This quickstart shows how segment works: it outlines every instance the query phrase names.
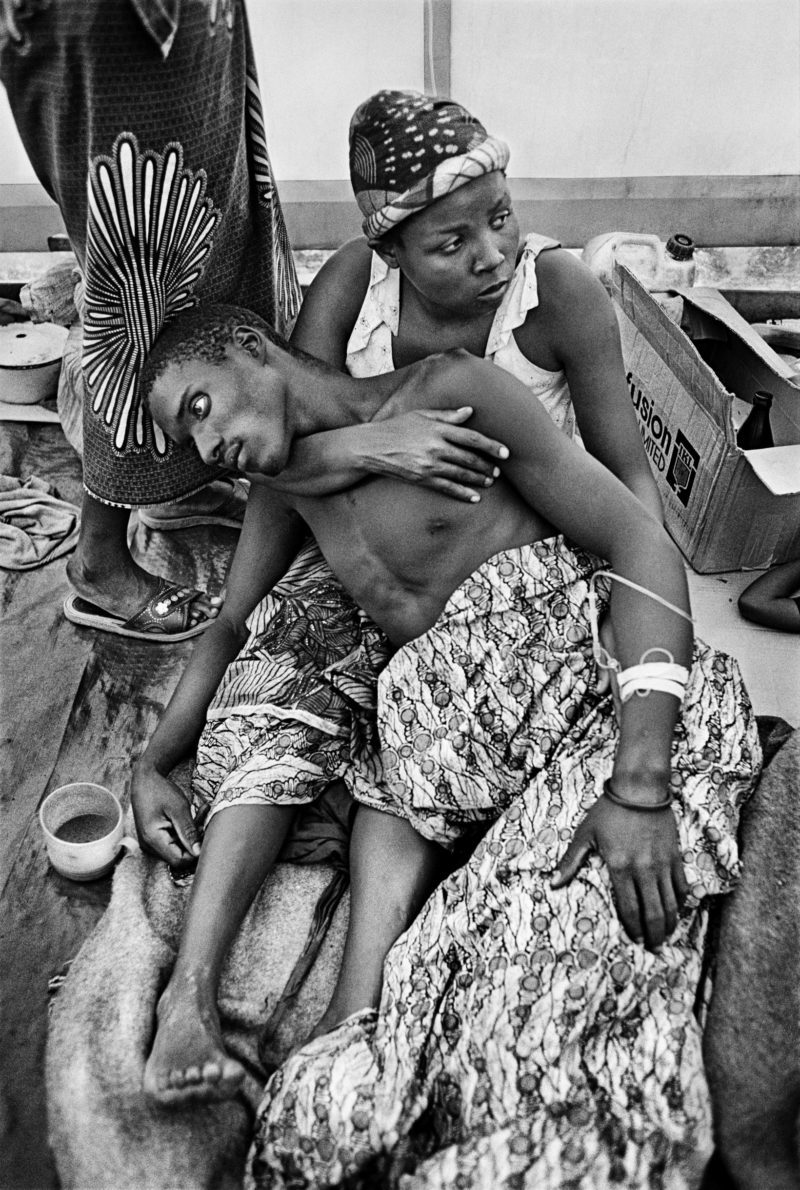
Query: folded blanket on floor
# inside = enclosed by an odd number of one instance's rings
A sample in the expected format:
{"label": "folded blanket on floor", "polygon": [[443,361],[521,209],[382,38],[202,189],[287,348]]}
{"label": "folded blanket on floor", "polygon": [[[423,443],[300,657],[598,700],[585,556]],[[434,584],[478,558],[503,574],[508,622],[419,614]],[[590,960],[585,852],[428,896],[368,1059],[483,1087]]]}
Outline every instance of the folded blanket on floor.
{"label": "folded blanket on floor", "polygon": [[142,855],[122,860],[115,874],[110,907],[77,956],[53,1005],[48,1041],[46,1069],[50,1138],[62,1190],[230,1190],[241,1185],[254,1112],[267,1074],[258,1057],[265,1023],[271,1022],[267,1043],[272,1061],[279,1062],[306,1037],[327,1004],[339,964],[347,920],[347,895],[339,901],[312,965],[306,974],[303,957],[321,899],[324,903],[340,868],[327,860],[309,864],[280,863],[262,889],[239,934],[222,976],[220,1007],[225,1044],[249,1071],[239,1099],[175,1112],[151,1107],[141,1090],[144,1065],[151,1043],[156,1003],[173,963],[188,891],[172,884],[165,865]]}
{"label": "folded blanket on floor", "polygon": [[80,511],[76,506],[60,499],[48,482],[33,476],[23,482],[18,478],[0,474],[0,567],[12,570],[30,569],[41,565],[72,550],[77,542]]}

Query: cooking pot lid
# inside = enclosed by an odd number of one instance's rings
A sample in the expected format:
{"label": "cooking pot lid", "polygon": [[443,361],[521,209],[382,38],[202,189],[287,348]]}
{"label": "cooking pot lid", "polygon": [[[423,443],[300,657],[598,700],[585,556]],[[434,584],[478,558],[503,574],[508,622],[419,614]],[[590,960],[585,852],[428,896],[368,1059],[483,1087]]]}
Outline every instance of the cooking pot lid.
{"label": "cooking pot lid", "polygon": [[0,327],[0,367],[13,368],[29,368],[53,363],[61,358],[68,332],[66,327],[50,323],[14,322]]}

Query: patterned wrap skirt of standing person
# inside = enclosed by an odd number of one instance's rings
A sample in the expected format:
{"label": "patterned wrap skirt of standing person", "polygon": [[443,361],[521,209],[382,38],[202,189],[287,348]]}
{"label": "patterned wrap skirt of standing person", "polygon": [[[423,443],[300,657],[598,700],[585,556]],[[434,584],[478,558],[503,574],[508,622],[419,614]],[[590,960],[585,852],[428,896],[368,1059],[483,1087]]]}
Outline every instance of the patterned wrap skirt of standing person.
{"label": "patterned wrap skirt of standing person", "polygon": [[164,323],[199,302],[227,302],[251,308],[282,333],[299,308],[300,292],[268,155],[255,66],[243,0],[7,0],[0,10],[0,73],[21,138],[39,180],[59,207],[83,276],[84,484],[89,494],[103,503],[124,507],[154,505],[192,494],[220,473],[202,462],[193,447],[176,447],[166,439],[139,400],[137,381],[142,362]]}

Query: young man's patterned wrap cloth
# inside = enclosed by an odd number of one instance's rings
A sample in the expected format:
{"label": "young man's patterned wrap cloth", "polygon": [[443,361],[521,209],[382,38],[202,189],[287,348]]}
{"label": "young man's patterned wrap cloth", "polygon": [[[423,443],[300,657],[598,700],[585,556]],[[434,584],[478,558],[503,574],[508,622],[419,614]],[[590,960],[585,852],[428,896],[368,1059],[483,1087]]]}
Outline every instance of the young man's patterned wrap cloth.
{"label": "young man's patterned wrap cloth", "polygon": [[360,720],[357,704],[364,703],[370,716],[374,705],[376,676],[391,652],[381,633],[354,604],[329,569],[314,541],[308,540],[283,578],[250,616],[248,641],[225,675],[209,709],[206,726],[199,742],[193,781],[195,804],[202,821],[231,804],[311,802],[349,766],[353,725]]}
{"label": "young man's patterned wrap cloth", "polygon": [[[343,775],[357,799],[408,817],[420,831],[447,844],[483,833],[469,861],[444,882],[388,956],[380,1012],[363,1012],[297,1053],[270,1081],[258,1122],[249,1175],[251,1187],[483,1187],[688,1187],[710,1147],[710,1121],[695,1005],[703,960],[708,898],[728,891],[737,874],[736,830],[740,806],[760,771],[760,753],[754,717],[735,662],[698,642],[672,756],[675,809],[692,896],[676,932],[658,957],[629,942],[618,921],[606,869],[595,859],[566,890],[551,891],[548,878],[611,768],[618,735],[611,700],[595,696],[587,583],[599,561],[556,538],[492,557],[453,594],[435,627],[391,656],[365,619],[349,621],[354,654],[328,668],[332,694],[309,697],[305,728],[283,723],[265,715],[242,743],[235,743],[234,719],[222,717],[223,736],[207,728],[220,772],[229,773],[216,805],[235,798],[237,748],[242,756],[241,792],[247,801],[309,800],[332,776]],[[314,749],[296,766],[291,732],[316,732]],[[377,695],[377,710],[369,710],[370,670]]]}
{"label": "young man's patterned wrap cloth", "polygon": [[137,377],[144,358],[165,321],[200,301],[231,301],[250,307],[281,331],[299,308],[300,293],[269,160],[255,67],[242,0],[7,0],[19,37],[0,14],[0,72],[19,131],[39,181],[59,206],[83,275],[84,486],[102,503],[131,507],[171,501],[196,491],[220,472],[203,464],[194,448],[175,448],[164,437],[138,399]]}

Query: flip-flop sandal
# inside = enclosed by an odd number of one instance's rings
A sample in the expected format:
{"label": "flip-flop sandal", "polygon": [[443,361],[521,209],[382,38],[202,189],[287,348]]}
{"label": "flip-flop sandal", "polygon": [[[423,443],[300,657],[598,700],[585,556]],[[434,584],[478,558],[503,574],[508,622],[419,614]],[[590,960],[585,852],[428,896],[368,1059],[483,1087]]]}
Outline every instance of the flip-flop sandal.
{"label": "flip-flop sandal", "polygon": [[226,478],[213,482],[225,485],[230,489],[227,495],[223,495],[218,504],[207,511],[199,508],[192,512],[181,513],[182,506],[191,509],[191,497],[174,505],[176,515],[144,509],[137,510],[138,521],[149,528],[164,531],[171,531],[205,525],[211,525],[237,529],[241,528],[249,490],[249,481],[237,477],[233,479]]}
{"label": "flip-flop sandal", "polygon": [[69,594],[64,604],[64,613],[67,619],[79,626],[91,628],[130,638],[166,643],[182,641],[203,633],[215,617],[209,616],[192,627],[187,627],[191,605],[202,592],[180,586],[162,578],[156,592],[128,621],[105,611],[75,593]]}

